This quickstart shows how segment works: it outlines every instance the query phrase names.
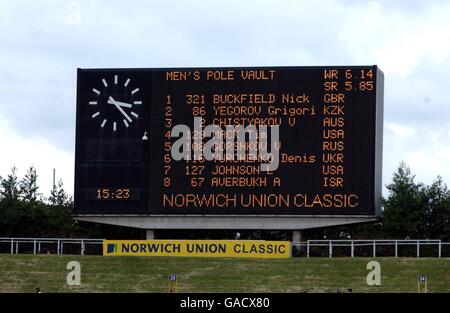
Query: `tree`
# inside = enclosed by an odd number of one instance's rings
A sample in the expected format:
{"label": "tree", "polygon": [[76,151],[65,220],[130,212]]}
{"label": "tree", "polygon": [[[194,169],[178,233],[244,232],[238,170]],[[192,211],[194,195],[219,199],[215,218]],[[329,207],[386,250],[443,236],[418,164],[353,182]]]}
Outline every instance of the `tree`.
{"label": "tree", "polygon": [[27,171],[25,175],[20,182],[19,186],[20,190],[20,194],[22,198],[26,201],[30,202],[34,202],[38,199],[39,193],[38,195],[37,175],[36,170],[32,164]]}
{"label": "tree", "polygon": [[65,191],[63,185],[63,181],[60,179],[51,191],[51,194],[48,200],[52,205],[56,205],[61,206],[66,205],[71,202],[71,198]]}
{"label": "tree", "polygon": [[389,237],[402,239],[409,238],[426,238],[425,226],[426,222],[426,211],[427,197],[425,188],[421,183],[417,184],[413,181],[415,177],[411,172],[410,168],[402,161],[393,178],[393,182],[386,186],[389,191],[389,195],[387,199],[383,199],[384,210],[383,225],[383,231],[385,236]]}
{"label": "tree", "polygon": [[428,202],[427,203],[426,214],[427,218],[426,229],[427,238],[449,240],[450,238],[450,192],[440,176],[430,185],[426,189]]}
{"label": "tree", "polygon": [[0,184],[0,194],[2,199],[8,200],[15,199],[16,201],[19,197],[19,184],[16,172],[17,172],[17,168],[15,167],[16,166],[12,167],[11,172],[6,178],[7,179],[1,179]]}
{"label": "tree", "polygon": [[0,182],[0,236],[10,236],[14,234],[17,227],[17,222],[21,213],[20,207],[19,190],[19,184],[16,172],[17,172],[16,167],[12,167],[10,175],[9,173],[6,178],[2,178]]}

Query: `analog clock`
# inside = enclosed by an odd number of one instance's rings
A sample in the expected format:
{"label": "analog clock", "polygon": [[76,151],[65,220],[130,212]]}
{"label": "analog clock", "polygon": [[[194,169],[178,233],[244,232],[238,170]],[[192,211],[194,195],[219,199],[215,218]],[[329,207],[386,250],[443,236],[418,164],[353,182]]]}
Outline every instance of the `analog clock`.
{"label": "analog clock", "polygon": [[140,91],[139,87],[135,85],[130,77],[115,75],[106,75],[100,79],[98,86],[94,86],[90,91],[88,105],[92,107],[90,117],[97,123],[100,128],[109,129],[113,132],[115,132],[122,128],[126,129],[132,126],[139,118],[139,112],[142,105],[142,100],[140,97]]}

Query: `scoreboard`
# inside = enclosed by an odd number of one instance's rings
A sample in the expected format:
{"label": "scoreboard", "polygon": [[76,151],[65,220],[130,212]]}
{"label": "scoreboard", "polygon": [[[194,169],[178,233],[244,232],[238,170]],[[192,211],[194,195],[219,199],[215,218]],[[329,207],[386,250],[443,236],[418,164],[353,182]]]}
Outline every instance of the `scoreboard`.
{"label": "scoreboard", "polygon": [[380,215],[383,114],[383,72],[376,66],[321,67],[193,68],[137,69],[78,69],[77,96],[74,214],[243,215],[376,216]]}

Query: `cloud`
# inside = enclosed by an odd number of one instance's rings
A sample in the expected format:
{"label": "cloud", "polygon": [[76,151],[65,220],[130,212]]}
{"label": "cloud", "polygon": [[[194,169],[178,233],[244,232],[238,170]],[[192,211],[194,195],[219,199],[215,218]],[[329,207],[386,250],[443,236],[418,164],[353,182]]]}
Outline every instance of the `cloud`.
{"label": "cloud", "polygon": [[53,169],[56,169],[56,180],[63,179],[65,191],[73,195],[73,181],[74,159],[73,154],[62,149],[56,146],[45,138],[31,134],[27,135],[21,135],[12,130],[9,123],[5,119],[0,116],[0,141],[2,149],[0,156],[0,174],[4,177],[11,172],[11,168],[15,165],[18,169],[18,176],[22,177],[27,169],[32,165],[37,169],[39,190],[44,196],[48,197],[52,188]]}
{"label": "cloud", "polygon": [[440,125],[399,125],[392,123],[388,123],[385,128],[384,139],[383,174],[383,180],[385,184],[390,182],[393,174],[402,160],[406,162],[416,176],[416,181],[430,184],[439,174],[448,184],[450,181],[450,166],[448,166],[448,158],[450,151],[450,122]]}
{"label": "cloud", "polygon": [[399,138],[403,138],[412,136],[415,132],[415,129],[411,127],[403,126],[398,124],[392,123],[387,123],[386,125],[387,131],[392,133],[391,134],[387,133],[391,136],[395,136]]}
{"label": "cloud", "polygon": [[340,34],[340,39],[348,45],[348,55],[352,55],[359,61],[365,63],[369,61],[375,62],[382,67],[386,74],[398,76],[404,78],[413,73],[416,67],[425,60],[429,59],[438,64],[443,64],[449,60],[450,37],[450,25],[447,20],[450,13],[450,4],[445,2],[438,5],[435,3],[426,5],[414,12],[405,9],[410,5],[404,3],[401,10],[393,10],[391,2],[368,1],[361,6],[350,7],[344,14],[344,21]]}

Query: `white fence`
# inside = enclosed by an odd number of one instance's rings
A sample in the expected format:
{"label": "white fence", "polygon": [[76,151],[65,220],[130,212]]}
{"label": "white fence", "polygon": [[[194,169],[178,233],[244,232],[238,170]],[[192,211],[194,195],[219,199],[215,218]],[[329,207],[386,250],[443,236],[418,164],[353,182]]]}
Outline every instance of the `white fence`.
{"label": "white fence", "polygon": [[[446,243],[439,240],[420,240],[309,240],[305,242],[293,242],[292,247],[300,251],[299,256],[312,257],[311,252],[312,248],[318,248],[323,252],[324,248],[327,256],[333,258],[334,249],[343,247],[351,249],[348,256],[353,257],[358,256],[358,248],[367,247],[371,248],[371,257],[377,257],[377,248],[389,246],[394,247],[393,257],[400,257],[399,248],[403,246],[411,246],[415,247],[415,257],[421,257],[421,248],[425,246],[433,246],[437,248],[435,257],[442,257],[442,251],[444,247],[448,247],[450,252],[450,243]],[[11,254],[18,254],[21,250],[28,253],[39,254],[49,252],[48,248],[43,251],[42,245],[51,246],[57,255],[64,254],[64,247],[71,246],[78,246],[80,255],[85,255],[87,246],[100,246],[100,255],[104,239],[85,239],[63,238],[20,238],[0,237],[0,244],[3,249],[5,244],[8,247],[2,251],[7,251]],[[73,253],[73,248],[70,253]],[[449,252],[447,256],[450,256]]]}
{"label": "white fence", "polygon": [[[18,254],[20,250],[20,246],[24,246],[26,244],[33,246],[33,254],[40,254],[42,251],[42,245],[50,245],[55,248],[56,254],[60,255],[64,253],[64,247],[69,245],[71,246],[75,245],[79,246],[80,255],[84,255],[86,251],[86,247],[89,245],[103,245],[103,239],[85,239],[63,238],[14,238],[0,237],[0,244],[5,244],[10,246],[9,248],[10,254]],[[47,248],[46,251],[50,251]]]}
{"label": "white fence", "polygon": [[311,257],[311,248],[316,247],[323,247],[328,250],[328,257],[333,257],[333,249],[339,247],[345,247],[350,248],[350,257],[355,257],[355,250],[359,247],[370,247],[372,251],[372,257],[377,257],[377,247],[389,246],[394,247],[394,257],[399,257],[399,247],[404,246],[414,246],[416,251],[416,258],[420,257],[421,246],[433,246],[437,248],[436,256],[440,258],[442,255],[442,248],[450,244],[443,242],[440,240],[433,240],[427,239],[413,240],[409,240],[309,240],[305,242],[293,242],[291,247],[297,247],[300,249],[306,249],[306,257]]}

